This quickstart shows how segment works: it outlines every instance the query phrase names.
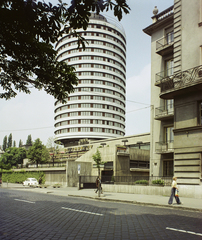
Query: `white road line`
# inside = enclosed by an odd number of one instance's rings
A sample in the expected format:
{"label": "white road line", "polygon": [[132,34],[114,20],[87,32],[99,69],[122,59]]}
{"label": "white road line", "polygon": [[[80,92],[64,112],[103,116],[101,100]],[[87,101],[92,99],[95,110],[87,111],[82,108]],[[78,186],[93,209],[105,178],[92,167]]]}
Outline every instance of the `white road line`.
{"label": "white road line", "polygon": [[175,231],[182,232],[195,235],[200,236],[202,236],[202,233],[197,233],[189,231],[183,230],[172,228],[166,227],[166,229]]}
{"label": "white road line", "polygon": [[66,209],[67,210],[79,212],[84,213],[96,215],[101,216],[103,216],[103,214],[96,213],[85,211],[74,209],[70,208],[62,207],[62,209]]}
{"label": "white road line", "polygon": [[15,199],[13,200],[20,201],[30,203],[35,203],[35,202],[24,200],[19,199]]}

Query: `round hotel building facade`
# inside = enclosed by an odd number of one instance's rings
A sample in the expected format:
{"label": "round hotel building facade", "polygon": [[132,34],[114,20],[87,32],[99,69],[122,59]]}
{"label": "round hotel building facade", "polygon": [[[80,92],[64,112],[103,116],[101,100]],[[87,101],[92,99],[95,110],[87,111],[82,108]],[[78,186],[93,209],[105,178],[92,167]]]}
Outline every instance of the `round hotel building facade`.
{"label": "round hotel building facade", "polygon": [[77,31],[87,40],[86,49],[78,48],[77,39],[70,34],[63,36],[56,45],[56,49],[58,53],[58,60],[67,62],[70,65],[74,66],[79,80],[74,92],[69,95],[64,105],[61,101],[56,101],[54,109],[55,113],[55,140],[62,142],[65,146],[72,145],[77,145],[79,140],[83,139],[94,140],[106,139],[125,136],[125,105],[126,71],[126,40],[124,31],[118,22],[110,20],[101,15],[92,14],[86,32],[82,29]]}

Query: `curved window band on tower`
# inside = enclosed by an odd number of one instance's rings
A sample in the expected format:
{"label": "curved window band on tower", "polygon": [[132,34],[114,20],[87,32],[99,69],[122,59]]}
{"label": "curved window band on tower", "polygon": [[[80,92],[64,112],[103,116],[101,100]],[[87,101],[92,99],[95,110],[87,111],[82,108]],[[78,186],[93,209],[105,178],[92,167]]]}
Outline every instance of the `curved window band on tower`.
{"label": "curved window band on tower", "polygon": [[70,34],[65,35],[57,42],[56,49],[58,53],[57,60],[66,62],[70,65],[75,67],[77,76],[79,80],[74,92],[69,95],[64,105],[61,101],[55,101],[55,140],[63,143],[65,147],[71,144],[76,144],[81,139],[98,140],[119,137],[125,135],[125,107],[126,63],[126,42],[125,33],[115,20],[112,24],[103,15],[97,15],[93,13],[90,18],[90,21],[87,30],[79,29],[78,32],[87,40],[86,49],[78,48],[77,39]]}

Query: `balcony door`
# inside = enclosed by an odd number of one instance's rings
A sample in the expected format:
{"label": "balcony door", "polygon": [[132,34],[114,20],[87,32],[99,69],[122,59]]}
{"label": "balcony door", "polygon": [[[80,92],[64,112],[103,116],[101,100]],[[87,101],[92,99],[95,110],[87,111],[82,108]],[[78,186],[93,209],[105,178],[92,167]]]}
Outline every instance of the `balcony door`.
{"label": "balcony door", "polygon": [[167,151],[173,151],[174,134],[173,131],[174,127],[172,126],[168,126],[170,127],[165,127],[165,141],[167,144]]}
{"label": "balcony door", "polygon": [[174,112],[174,100],[172,99],[167,99],[169,100],[165,100],[165,109],[167,112],[167,114],[173,114]]}
{"label": "balcony door", "polygon": [[166,61],[165,62],[165,77],[170,76],[174,74],[174,63],[173,59],[171,59]]}
{"label": "balcony door", "polygon": [[174,34],[173,27],[172,27],[165,29],[166,43],[166,44],[170,44],[174,42]]}
{"label": "balcony door", "polygon": [[173,168],[173,160],[164,160],[163,163],[163,175],[164,177],[173,176],[173,171],[174,173]]}

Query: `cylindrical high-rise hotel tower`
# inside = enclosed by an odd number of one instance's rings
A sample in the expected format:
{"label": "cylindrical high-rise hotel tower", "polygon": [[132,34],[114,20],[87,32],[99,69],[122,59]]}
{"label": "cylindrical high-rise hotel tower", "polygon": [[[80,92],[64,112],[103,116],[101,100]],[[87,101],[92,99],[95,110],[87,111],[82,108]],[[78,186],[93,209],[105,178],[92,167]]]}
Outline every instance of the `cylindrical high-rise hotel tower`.
{"label": "cylindrical high-rise hotel tower", "polygon": [[65,61],[76,68],[76,73],[79,79],[78,85],[75,88],[75,92],[68,95],[67,103],[63,104],[59,101],[55,101],[55,140],[61,142],[66,146],[72,144],[76,145],[80,139],[96,140],[119,137],[125,135],[125,102],[126,56],[126,40],[124,31],[117,22],[111,22],[101,15],[92,14],[90,20],[87,31],[81,29],[77,31],[87,40],[86,50],[78,49],[77,40],[78,39],[69,34],[62,37],[57,44],[56,49],[58,52],[58,61]]}

